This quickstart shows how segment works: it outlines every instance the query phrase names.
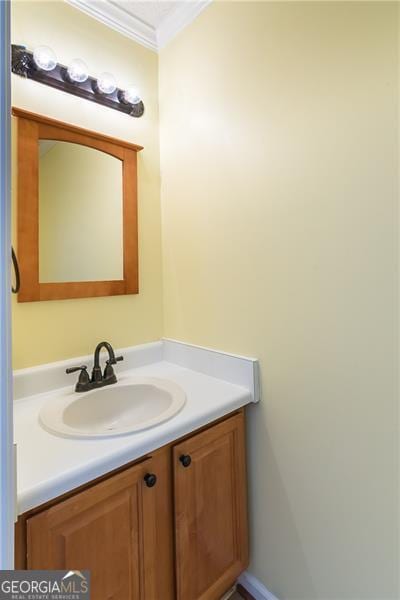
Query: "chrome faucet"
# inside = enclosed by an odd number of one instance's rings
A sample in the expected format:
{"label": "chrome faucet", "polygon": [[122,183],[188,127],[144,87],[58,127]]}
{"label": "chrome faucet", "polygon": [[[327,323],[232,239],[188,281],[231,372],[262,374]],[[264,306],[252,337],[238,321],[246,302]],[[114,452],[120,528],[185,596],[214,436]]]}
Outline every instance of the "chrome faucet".
{"label": "chrome faucet", "polygon": [[[80,371],[79,379],[75,387],[75,392],[83,392],[108,385],[116,383],[117,379],[113,367],[116,363],[123,360],[123,356],[116,357],[113,348],[109,342],[104,341],[99,343],[96,347],[94,355],[94,365],[91,377],[89,377],[86,365],[79,366],[66,369],[66,373],[68,374]],[[106,349],[109,356],[103,374],[100,364],[100,353],[103,347]]]}

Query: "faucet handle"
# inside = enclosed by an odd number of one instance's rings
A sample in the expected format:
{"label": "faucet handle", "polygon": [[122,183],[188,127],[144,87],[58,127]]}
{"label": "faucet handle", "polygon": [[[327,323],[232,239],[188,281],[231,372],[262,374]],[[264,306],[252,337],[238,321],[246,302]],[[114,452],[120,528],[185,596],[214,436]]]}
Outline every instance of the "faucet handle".
{"label": "faucet handle", "polygon": [[117,380],[116,376],[113,369],[112,365],[114,365],[118,362],[124,360],[123,356],[119,356],[112,359],[110,359],[106,361],[106,367],[105,367],[103,376],[103,380],[106,380],[110,382],[116,382]]}
{"label": "faucet handle", "polygon": [[106,362],[107,365],[112,365],[116,364],[116,363],[124,360],[124,359],[123,355],[115,357],[112,361],[112,359],[108,359]]}
{"label": "faucet handle", "polygon": [[66,373],[69,374],[79,371],[83,371],[87,370],[87,366],[85,365],[81,365],[83,366],[79,366],[71,367],[66,369]]}
{"label": "faucet handle", "polygon": [[66,373],[68,374],[80,371],[79,379],[75,387],[75,391],[78,392],[88,391],[90,382],[90,378],[87,369],[86,365],[79,366],[73,367],[66,369]]}

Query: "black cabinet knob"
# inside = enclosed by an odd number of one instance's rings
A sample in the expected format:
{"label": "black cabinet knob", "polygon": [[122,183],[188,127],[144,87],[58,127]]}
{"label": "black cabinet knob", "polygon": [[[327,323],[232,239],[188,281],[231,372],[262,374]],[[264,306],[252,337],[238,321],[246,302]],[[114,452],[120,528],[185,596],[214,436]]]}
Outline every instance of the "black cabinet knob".
{"label": "black cabinet knob", "polygon": [[188,467],[191,463],[191,459],[190,455],[181,455],[179,458],[180,461],[184,467]]}
{"label": "black cabinet knob", "polygon": [[144,477],[144,480],[147,486],[148,487],[152,487],[156,484],[157,480],[157,476],[156,475],[151,473],[147,473]]}

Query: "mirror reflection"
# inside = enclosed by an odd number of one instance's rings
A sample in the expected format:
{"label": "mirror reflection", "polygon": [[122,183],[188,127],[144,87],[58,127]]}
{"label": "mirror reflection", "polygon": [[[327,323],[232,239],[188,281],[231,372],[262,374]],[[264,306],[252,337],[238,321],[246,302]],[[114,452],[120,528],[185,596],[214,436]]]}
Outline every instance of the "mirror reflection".
{"label": "mirror reflection", "polygon": [[61,282],[106,281],[123,279],[123,216],[122,161],[98,150],[85,146],[67,142],[51,140],[39,140],[39,279],[40,283]]}

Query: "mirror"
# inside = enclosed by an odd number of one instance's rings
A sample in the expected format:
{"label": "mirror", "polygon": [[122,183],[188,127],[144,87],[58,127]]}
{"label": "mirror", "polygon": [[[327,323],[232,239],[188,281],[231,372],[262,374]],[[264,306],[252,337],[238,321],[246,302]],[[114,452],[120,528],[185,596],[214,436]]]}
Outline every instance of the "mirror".
{"label": "mirror", "polygon": [[54,140],[39,140],[39,282],[59,282],[115,280],[123,280],[123,244],[122,161],[96,149],[73,143]]}
{"label": "mirror", "polygon": [[18,208],[17,212],[18,252],[21,283],[18,302],[95,297],[138,293],[137,170],[137,154],[143,147],[19,109],[13,108],[13,115],[18,117]]}

